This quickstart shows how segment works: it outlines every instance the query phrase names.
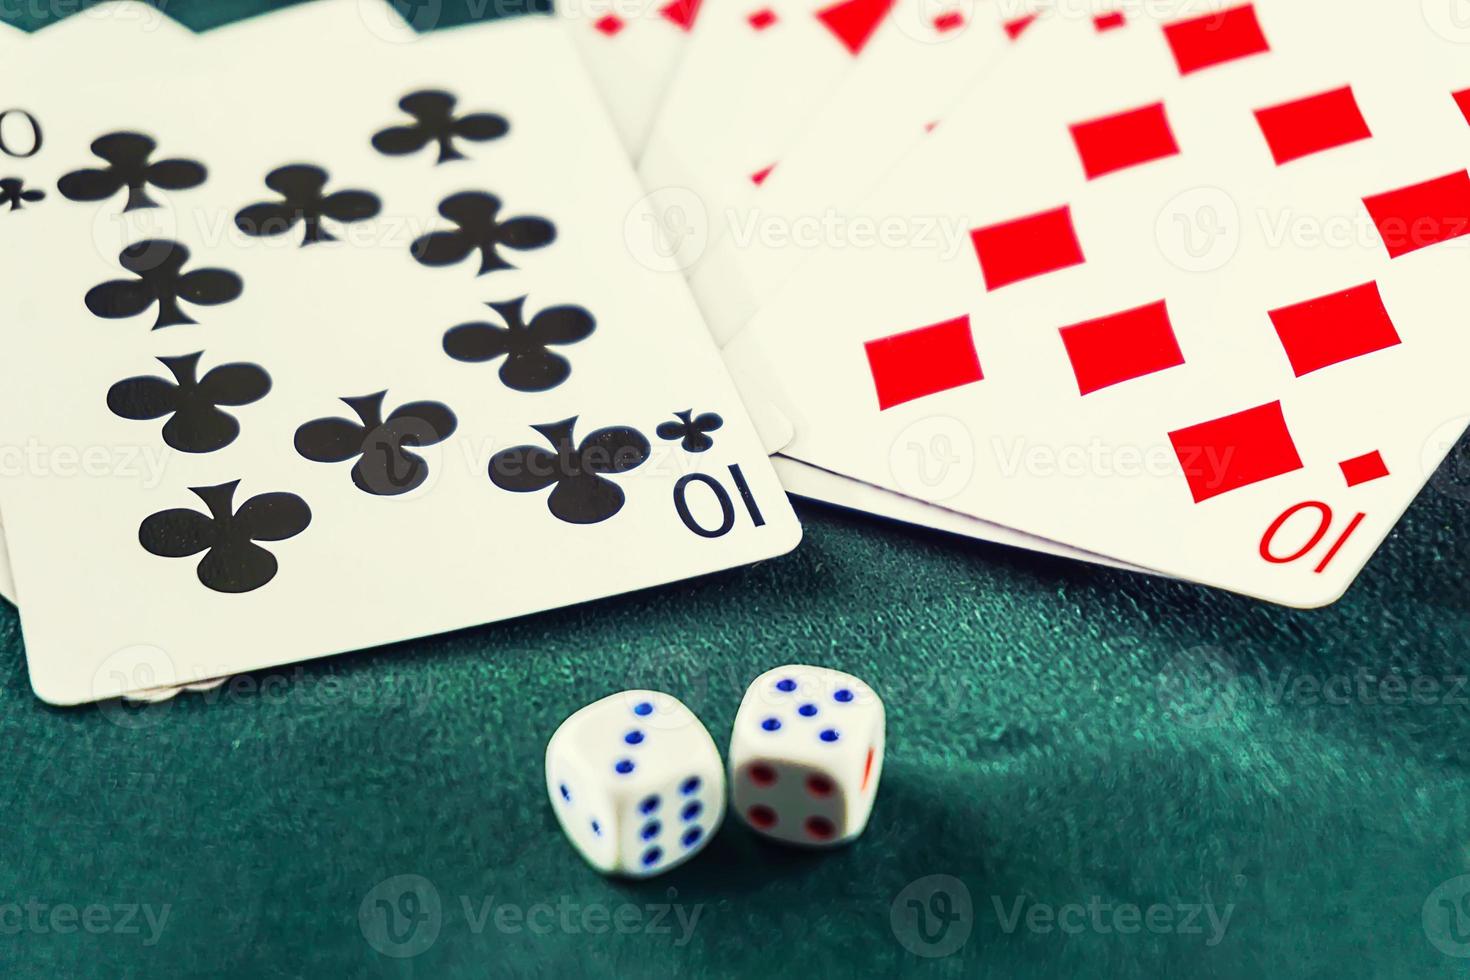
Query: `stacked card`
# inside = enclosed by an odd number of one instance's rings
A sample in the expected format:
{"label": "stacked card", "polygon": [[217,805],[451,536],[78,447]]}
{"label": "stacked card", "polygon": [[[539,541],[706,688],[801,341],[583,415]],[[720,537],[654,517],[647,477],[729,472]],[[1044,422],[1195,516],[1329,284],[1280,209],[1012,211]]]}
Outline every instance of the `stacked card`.
{"label": "stacked card", "polygon": [[127,694],[469,626],[697,575],[785,553],[801,534],[784,491],[998,543],[1198,582],[1293,606],[1323,605],[1344,592],[1466,426],[1470,397],[1453,373],[1470,349],[1454,290],[1470,229],[1470,79],[1452,11],[1339,0],[1105,0],[1050,9],[1040,0],[897,4],[889,0],[686,0],[634,10],[563,5],[557,15],[418,33],[378,0],[323,0],[196,36],[138,3],[108,4],[30,36],[0,35],[14,83],[0,110],[0,258],[13,273],[0,305],[13,330],[0,375],[1,507],[33,684],[57,704]]}
{"label": "stacked card", "polygon": [[99,8],[13,44],[3,136],[7,203],[0,248],[12,274],[2,302],[15,339],[0,367],[0,416],[6,443],[32,452],[0,488],[31,677],[46,701],[72,703],[407,639],[695,576],[780,554],[795,546],[801,531],[685,283],[640,265],[624,240],[644,194],[561,23],[542,16],[418,35],[351,0],[325,0],[198,36],[131,4]]}
{"label": "stacked card", "polygon": [[696,200],[706,219],[682,251],[671,242],[792,492],[961,534],[1190,580],[1293,606],[1322,606],[1342,595],[1466,427],[1470,396],[1454,374],[1470,348],[1456,293],[1470,231],[1470,64],[1462,56],[1468,36],[1447,3],[1385,5],[1359,0],[1126,0],[1011,9],[983,2],[917,7],[853,1],[782,7],[751,0],[707,0],[644,150],[639,170],[683,227]]}

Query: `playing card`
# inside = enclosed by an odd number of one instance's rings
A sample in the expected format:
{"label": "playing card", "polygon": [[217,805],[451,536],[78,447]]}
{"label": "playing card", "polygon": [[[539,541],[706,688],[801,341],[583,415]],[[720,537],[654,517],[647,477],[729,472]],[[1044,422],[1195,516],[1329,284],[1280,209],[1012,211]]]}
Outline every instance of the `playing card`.
{"label": "playing card", "polygon": [[[547,17],[456,29],[390,48],[370,30],[346,31],[314,50],[333,68],[312,77],[247,71],[265,51],[288,62],[310,51],[309,7],[225,30],[126,81],[88,74],[62,87],[28,72],[17,89],[46,132],[33,180],[54,191],[29,236],[0,236],[10,267],[32,270],[4,301],[18,339],[0,371],[5,432],[87,451],[103,465],[70,478],[37,471],[0,483],[33,683],[42,698],[64,704],[371,646],[668,582],[779,554],[794,546],[800,531],[684,285],[643,268],[626,250],[623,221],[642,194],[558,23]],[[137,232],[119,249],[111,231],[116,219]],[[86,65],[91,52],[79,44],[68,63]]]}
{"label": "playing card", "polygon": [[721,232],[724,213],[746,188],[761,184],[772,172],[780,154],[880,34],[893,0],[709,0],[701,5],[699,25],[659,111],[639,166],[639,174],[662,208],[696,208],[703,212],[713,237]]}
{"label": "playing card", "polygon": [[[692,269],[691,286],[718,341],[727,341],[786,277],[818,239],[802,233],[842,229],[844,244],[860,247],[862,229],[845,227],[833,220],[937,122],[945,108],[987,73],[999,57],[1021,37],[1034,38],[1037,4],[1020,2],[1005,4],[899,4],[892,12],[896,29],[881,34],[843,84],[760,187],[750,187],[732,213],[728,234],[716,238]],[[933,488],[944,486],[949,472],[943,435],[937,445],[911,440],[893,462],[903,493],[888,491],[785,457],[775,456],[776,470],[789,493],[975,539],[1092,562],[1128,567],[1099,556],[926,504]]]}
{"label": "playing card", "polygon": [[[0,53],[10,64],[23,52],[27,58],[41,58],[54,40],[92,29],[97,24],[110,18],[132,23],[145,46],[160,51],[191,36],[189,31],[144,3],[112,5],[81,12],[62,22],[30,33],[0,22]],[[48,191],[27,180],[27,174],[44,141],[35,118],[23,104],[0,105],[0,213],[11,219],[10,226],[2,229],[6,233],[24,233],[14,226],[23,222],[21,213],[43,202]],[[0,462],[0,475],[14,475],[38,460],[34,445],[20,443],[4,446]],[[4,529],[0,527],[0,595],[14,604],[16,595],[9,562]],[[119,55],[123,52],[111,51],[107,55]],[[118,59],[119,67],[127,62]]]}
{"label": "playing card", "polygon": [[[10,169],[30,151],[26,141],[12,147],[14,141],[27,139],[29,134],[7,138],[7,133],[11,133],[25,121],[17,112],[10,115],[0,119],[0,155],[3,155],[7,173],[0,177],[0,212],[20,210],[29,203],[24,198],[23,178],[10,174]],[[4,530],[0,527],[0,596],[14,603],[15,595],[4,538]],[[0,24],[0,57],[4,57],[11,49],[25,40],[25,33],[7,24]],[[12,118],[16,121],[7,127]]]}
{"label": "playing card", "polygon": [[[1029,97],[967,99],[863,203],[870,214],[950,215],[965,232],[944,249],[879,246],[812,260],[727,352],[737,371],[759,366],[797,431],[788,455],[891,490],[890,449],[907,429],[928,419],[962,428],[973,448],[974,473],[943,506],[1160,571],[1297,606],[1321,605],[1339,597],[1465,426],[1466,398],[1450,373],[1466,352],[1449,292],[1470,226],[1469,136],[1454,38],[1418,12],[1355,2],[1151,3],[1101,35],[1075,17],[1060,61],[1006,74],[1003,88]],[[1059,64],[1078,85],[1056,85]]]}
{"label": "playing card", "polygon": [[[702,255],[696,247],[669,257],[689,264],[691,286],[717,341],[727,342],[817,242],[836,240],[859,247],[868,230],[840,223],[841,209],[890,168],[903,152],[933,126],[945,108],[993,67],[994,61],[1023,35],[1031,36],[1039,4],[1018,0],[999,3],[899,4],[892,11],[893,29],[879,32],[834,96],[823,105],[760,185],[741,186]],[[810,498],[966,536],[1091,561],[1098,556],[976,520],[897,494],[779,456],[776,469],[788,490]],[[690,233],[687,194],[658,202],[670,211],[663,223],[674,236]]]}
{"label": "playing card", "polygon": [[[784,488],[791,494],[896,521],[995,544],[1136,572],[1149,572],[1111,559],[970,517],[908,496],[825,471],[796,459],[778,455],[772,458],[773,466]],[[932,478],[945,479],[942,466],[929,470]]]}
{"label": "playing card", "polygon": [[[883,488],[776,453],[771,460],[781,483],[789,493],[849,509],[974,539],[1137,572],[1150,571],[947,509],[942,505],[974,477],[973,452],[967,430],[951,418],[922,419],[899,435],[890,446],[887,472],[895,489]],[[770,450],[789,444],[795,434],[789,419],[775,407],[778,400],[764,385],[764,378],[775,373],[754,362],[755,353],[743,359],[745,397],[757,422],[764,445]]]}
{"label": "playing card", "polygon": [[881,231],[875,224],[846,212],[914,145],[938,124],[948,107],[987,76],[1002,57],[1026,38],[1026,57],[1035,56],[1036,17],[1044,6],[1036,0],[897,3],[890,13],[891,29],[879,32],[832,97],[818,108],[800,134],[781,153],[778,165],[758,187],[749,183],[727,209],[723,234],[712,236],[707,250],[691,268],[690,285],[718,342],[727,343],[807,256],[819,247],[858,248]]}
{"label": "playing card", "polygon": [[639,158],[658,107],[687,46],[701,7],[701,0],[557,0],[556,13],[566,26],[628,153],[635,161]]}

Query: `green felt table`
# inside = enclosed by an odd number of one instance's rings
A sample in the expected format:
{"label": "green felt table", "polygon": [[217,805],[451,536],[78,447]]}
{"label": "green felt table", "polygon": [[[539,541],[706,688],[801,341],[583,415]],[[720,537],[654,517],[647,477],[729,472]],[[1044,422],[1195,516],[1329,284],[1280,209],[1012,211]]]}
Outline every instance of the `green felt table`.
{"label": "green felt table", "polygon": [[[1324,611],[1294,612],[1197,587],[1020,553],[803,503],[806,539],[792,555],[699,581],[235,680],[221,690],[146,708],[49,709],[30,694],[15,610],[0,610],[0,795],[0,975],[7,977],[409,978],[874,975],[1033,977],[1432,977],[1470,974],[1470,612],[1470,483],[1450,464],[1421,497],[1345,599]],[[791,660],[833,665],[866,677],[887,700],[889,752],[873,823],[855,845],[827,854],[796,853],[764,844],[730,821],[697,861],[639,884],[600,878],[576,857],[558,831],[543,789],[542,750],[558,721],[580,705],[629,685],[665,689],[689,703],[723,744],[744,686],[760,671]],[[200,30],[267,9],[255,0],[173,0],[169,14]],[[449,3],[421,8],[442,25],[491,14]],[[39,27],[35,12],[8,8],[12,22]]]}

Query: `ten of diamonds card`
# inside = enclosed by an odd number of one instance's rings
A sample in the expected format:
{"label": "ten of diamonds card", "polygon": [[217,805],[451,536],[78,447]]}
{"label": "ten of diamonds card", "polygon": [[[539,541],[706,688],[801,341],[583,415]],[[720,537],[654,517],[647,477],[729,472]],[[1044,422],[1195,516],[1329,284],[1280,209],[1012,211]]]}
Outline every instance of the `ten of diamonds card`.
{"label": "ten of diamonds card", "polygon": [[958,461],[940,506],[1151,569],[1295,606],[1324,605],[1341,595],[1463,430],[1470,401],[1456,373],[1470,351],[1458,300],[1470,225],[1470,128],[1465,111],[1470,74],[1461,49],[1409,7],[1313,0],[1155,2],[1106,32],[1086,20],[1057,23],[1070,37],[1046,59],[1007,61],[891,173],[861,208],[873,216],[942,217],[962,234],[934,249],[899,241],[815,256],[729,348],[730,362],[779,394],[797,436],[783,451],[799,460],[894,491],[914,448],[936,446]]}

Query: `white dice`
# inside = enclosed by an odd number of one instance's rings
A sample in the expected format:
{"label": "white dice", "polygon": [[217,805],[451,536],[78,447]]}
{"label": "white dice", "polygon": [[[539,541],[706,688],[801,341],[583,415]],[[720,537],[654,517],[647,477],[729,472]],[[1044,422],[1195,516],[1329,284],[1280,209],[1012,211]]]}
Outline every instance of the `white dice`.
{"label": "white dice", "polygon": [[571,843],[593,867],[602,872],[645,878],[673,868],[703,848],[718,828],[725,811],[724,773],[717,747],[702,723],[686,706],[668,694],[633,689],[606,697],[575,712],[560,725],[546,748],[546,779],[552,807]]}
{"label": "white dice", "polygon": [[790,664],[764,673],[749,686],[736,715],[729,753],[731,796],[735,810],[754,830],[784,843],[826,847],[847,842],[862,832],[871,812],[883,762],[885,739],[885,712],[882,702],[869,686],[851,674],[820,667]]}

